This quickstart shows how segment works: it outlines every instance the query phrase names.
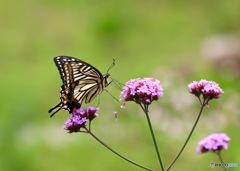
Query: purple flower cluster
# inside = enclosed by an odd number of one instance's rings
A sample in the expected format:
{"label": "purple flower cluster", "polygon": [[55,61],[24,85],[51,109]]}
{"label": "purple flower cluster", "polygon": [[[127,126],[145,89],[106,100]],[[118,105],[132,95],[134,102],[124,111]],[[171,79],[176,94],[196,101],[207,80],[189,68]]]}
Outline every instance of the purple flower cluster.
{"label": "purple flower cluster", "polygon": [[122,91],[121,92],[121,96],[122,96],[124,101],[135,101],[136,103],[151,104],[152,101],[157,100],[163,95],[163,89],[161,85],[159,80],[156,80],[152,78],[144,78],[142,79],[138,78],[136,79],[132,79],[126,83]]}
{"label": "purple flower cluster", "polygon": [[219,151],[223,149],[227,149],[228,147],[228,141],[230,141],[230,138],[224,133],[214,133],[206,137],[199,141],[196,151],[198,153],[203,153],[208,152],[210,151],[215,152]]}
{"label": "purple flower cluster", "polygon": [[208,98],[210,100],[214,98],[216,99],[220,97],[223,92],[222,90],[216,82],[212,81],[205,80],[201,80],[198,82],[199,81],[194,81],[188,85],[189,91],[192,95],[193,94],[198,97],[201,95],[203,95],[203,98],[206,99]]}
{"label": "purple flower cluster", "polygon": [[86,123],[88,120],[90,121],[94,119],[94,118],[98,116],[99,115],[95,112],[99,109],[95,107],[90,107],[88,108],[83,108],[75,109],[72,114],[65,123],[64,125],[64,129],[67,130],[68,130],[69,133],[75,132],[79,132],[81,128],[84,128]]}

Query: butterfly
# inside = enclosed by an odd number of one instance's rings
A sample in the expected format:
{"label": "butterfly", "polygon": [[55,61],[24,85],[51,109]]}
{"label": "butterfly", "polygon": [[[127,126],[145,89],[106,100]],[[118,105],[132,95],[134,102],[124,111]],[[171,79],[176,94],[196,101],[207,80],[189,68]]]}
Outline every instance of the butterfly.
{"label": "butterfly", "polygon": [[50,117],[56,114],[59,110],[64,109],[69,111],[71,114],[74,108],[80,108],[83,102],[88,103],[90,102],[106,88],[111,82],[107,82],[110,75],[108,72],[115,64],[115,60],[113,60],[113,64],[111,66],[108,70],[106,75],[102,75],[100,71],[91,65],[79,59],[73,57],[67,56],[58,56],[54,57],[54,61],[59,71],[61,77],[62,83],[60,94],[60,102],[55,106],[47,112],[52,113]]}

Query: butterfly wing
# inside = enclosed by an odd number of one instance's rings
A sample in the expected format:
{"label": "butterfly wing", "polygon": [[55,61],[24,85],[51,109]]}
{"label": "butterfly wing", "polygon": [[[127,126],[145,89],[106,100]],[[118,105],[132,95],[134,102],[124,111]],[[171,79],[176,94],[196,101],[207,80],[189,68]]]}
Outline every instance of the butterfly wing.
{"label": "butterfly wing", "polygon": [[[106,86],[103,84],[103,80],[99,80],[98,78],[91,77],[87,77],[84,79],[80,80],[78,84],[74,89],[74,96],[79,102],[81,105],[85,98],[85,103],[88,103],[92,101],[97,95],[101,93]],[[105,79],[105,77],[102,78]]]}
{"label": "butterfly wing", "polygon": [[53,59],[58,69],[63,83],[61,92],[61,96],[60,98],[61,102],[53,108],[49,110],[50,114],[54,109],[58,109],[50,116],[52,116],[62,108],[72,112],[73,108],[75,107],[79,108],[84,100],[85,98],[85,103],[88,103],[93,100],[96,96],[102,92],[104,88],[108,85],[107,79],[109,75],[103,76],[96,68],[89,64],[83,61],[73,57],[67,56],[58,56]]}
{"label": "butterfly wing", "polygon": [[73,57],[65,56],[59,56],[54,58],[55,63],[57,66],[59,70],[63,84],[64,88],[69,88],[75,99],[76,99],[81,105],[83,101],[85,97],[87,97],[86,98],[85,102],[88,103],[93,99],[101,92],[103,88],[102,83],[104,82],[105,78],[96,68],[89,64],[83,61]]}
{"label": "butterfly wing", "polygon": [[66,88],[70,87],[70,84],[83,79],[87,77],[92,77],[102,79],[103,77],[102,75],[96,68],[89,64],[79,59],[73,57],[67,56],[58,56],[54,58],[54,61],[59,71],[64,87]]}

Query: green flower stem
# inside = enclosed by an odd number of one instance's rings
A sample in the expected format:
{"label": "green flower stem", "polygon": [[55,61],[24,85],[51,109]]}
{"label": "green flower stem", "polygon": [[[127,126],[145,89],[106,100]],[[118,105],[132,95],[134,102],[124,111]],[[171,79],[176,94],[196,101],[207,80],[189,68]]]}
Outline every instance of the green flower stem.
{"label": "green flower stem", "polygon": [[[218,156],[221,164],[222,163],[223,164],[224,163],[223,160],[221,156],[221,151],[219,151],[216,153]],[[222,167],[224,171],[227,171],[226,167],[222,166],[224,167]]]}
{"label": "green flower stem", "polygon": [[85,129],[87,132],[88,133],[96,140],[105,147],[112,152],[126,161],[134,165],[146,170],[151,171],[155,171],[147,167],[137,163],[125,157],[114,150],[101,140],[87,128],[85,126]]}
{"label": "green flower stem", "polygon": [[197,124],[199,120],[203,110],[208,101],[209,100],[204,100],[202,104],[200,100],[201,106],[201,108],[198,115],[196,120],[190,132],[190,133],[187,138],[184,144],[177,155],[173,161],[168,167],[166,170],[167,171],[169,171],[173,165],[177,160],[185,148],[187,144],[190,139],[191,136],[194,131]]}
{"label": "green flower stem", "polygon": [[150,131],[153,141],[154,145],[157,155],[160,167],[162,171],[164,171],[164,169],[160,154],[157,144],[154,133],[151,123],[148,113],[148,105],[142,104],[140,104],[140,105],[144,112],[146,116],[148,124]]}

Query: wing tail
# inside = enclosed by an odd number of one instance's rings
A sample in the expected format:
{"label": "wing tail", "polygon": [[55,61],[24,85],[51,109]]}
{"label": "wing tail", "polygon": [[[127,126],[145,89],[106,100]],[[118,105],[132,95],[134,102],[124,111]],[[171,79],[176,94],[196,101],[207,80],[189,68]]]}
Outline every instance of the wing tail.
{"label": "wing tail", "polygon": [[[57,112],[62,109],[62,108],[65,105],[61,102],[49,110],[48,113],[52,113],[50,117],[53,117]],[[54,111],[54,113],[51,112]],[[56,109],[56,110],[55,109]],[[55,111],[54,110],[55,110]]]}

